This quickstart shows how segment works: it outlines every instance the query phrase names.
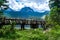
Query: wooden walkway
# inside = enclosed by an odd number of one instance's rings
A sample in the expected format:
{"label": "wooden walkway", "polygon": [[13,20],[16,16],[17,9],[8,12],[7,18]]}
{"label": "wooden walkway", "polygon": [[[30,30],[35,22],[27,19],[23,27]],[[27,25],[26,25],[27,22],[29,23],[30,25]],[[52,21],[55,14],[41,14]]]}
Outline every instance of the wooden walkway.
{"label": "wooden walkway", "polygon": [[7,19],[9,18],[0,18],[0,25],[11,25],[13,21],[14,22],[17,23],[14,25],[21,25],[21,29],[24,29],[24,25],[30,25],[32,29],[33,28],[38,28],[38,25],[42,25],[40,26],[44,27],[46,23],[44,20],[36,20],[28,19],[24,19],[12,18]]}

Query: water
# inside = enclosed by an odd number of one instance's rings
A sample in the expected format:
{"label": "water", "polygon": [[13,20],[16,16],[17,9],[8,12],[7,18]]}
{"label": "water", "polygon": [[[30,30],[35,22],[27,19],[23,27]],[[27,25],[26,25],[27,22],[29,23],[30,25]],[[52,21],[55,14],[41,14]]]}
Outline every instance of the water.
{"label": "water", "polygon": [[[21,29],[21,25],[16,25],[15,28],[17,29]],[[25,25],[25,29],[30,29],[30,25]],[[39,28],[41,28],[41,25],[38,25]]]}

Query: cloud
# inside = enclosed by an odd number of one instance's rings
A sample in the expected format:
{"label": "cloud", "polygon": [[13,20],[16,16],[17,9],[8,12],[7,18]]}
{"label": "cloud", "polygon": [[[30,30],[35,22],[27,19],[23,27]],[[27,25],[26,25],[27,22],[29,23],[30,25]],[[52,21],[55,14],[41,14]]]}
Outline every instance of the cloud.
{"label": "cloud", "polygon": [[48,4],[50,3],[48,1],[50,0],[8,0],[9,2],[9,7],[14,10],[17,11],[18,11],[24,7],[29,7],[33,9],[35,11],[41,12],[48,11],[50,10]]}

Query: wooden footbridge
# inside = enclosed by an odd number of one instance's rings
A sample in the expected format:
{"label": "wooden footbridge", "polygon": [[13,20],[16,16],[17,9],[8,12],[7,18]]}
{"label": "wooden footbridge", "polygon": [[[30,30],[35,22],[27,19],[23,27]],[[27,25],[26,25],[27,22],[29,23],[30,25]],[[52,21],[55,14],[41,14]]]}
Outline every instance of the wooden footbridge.
{"label": "wooden footbridge", "polygon": [[33,28],[38,28],[38,25],[41,25],[41,27],[44,27],[46,23],[44,20],[37,20],[29,19],[25,19],[13,18],[0,18],[0,26],[3,25],[11,25],[13,21],[14,22],[17,23],[14,25],[21,25],[21,29],[24,29],[24,25],[30,25],[32,29]]}

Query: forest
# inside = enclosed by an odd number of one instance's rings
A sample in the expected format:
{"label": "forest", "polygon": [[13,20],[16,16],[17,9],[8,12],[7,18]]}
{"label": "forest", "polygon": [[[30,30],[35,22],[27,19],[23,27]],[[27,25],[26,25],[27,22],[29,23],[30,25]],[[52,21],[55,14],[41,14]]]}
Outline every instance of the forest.
{"label": "forest", "polygon": [[[14,28],[15,24],[15,22],[11,22],[13,23],[10,25],[3,25],[2,27],[0,23],[0,39],[1,40],[60,40],[60,0],[50,0],[49,3],[50,10],[49,15],[46,15],[45,20],[46,20],[46,24],[45,24],[44,28],[40,28],[32,29],[24,30],[16,29]],[[3,11],[1,10],[5,10],[8,9],[8,5],[3,4],[7,2],[6,0],[0,0],[0,18],[4,18],[6,16],[3,15]],[[2,20],[0,19],[0,22],[4,20]],[[4,6],[6,7],[1,7]],[[46,28],[45,30],[43,29]],[[11,27],[11,25],[12,25],[12,26]]]}

